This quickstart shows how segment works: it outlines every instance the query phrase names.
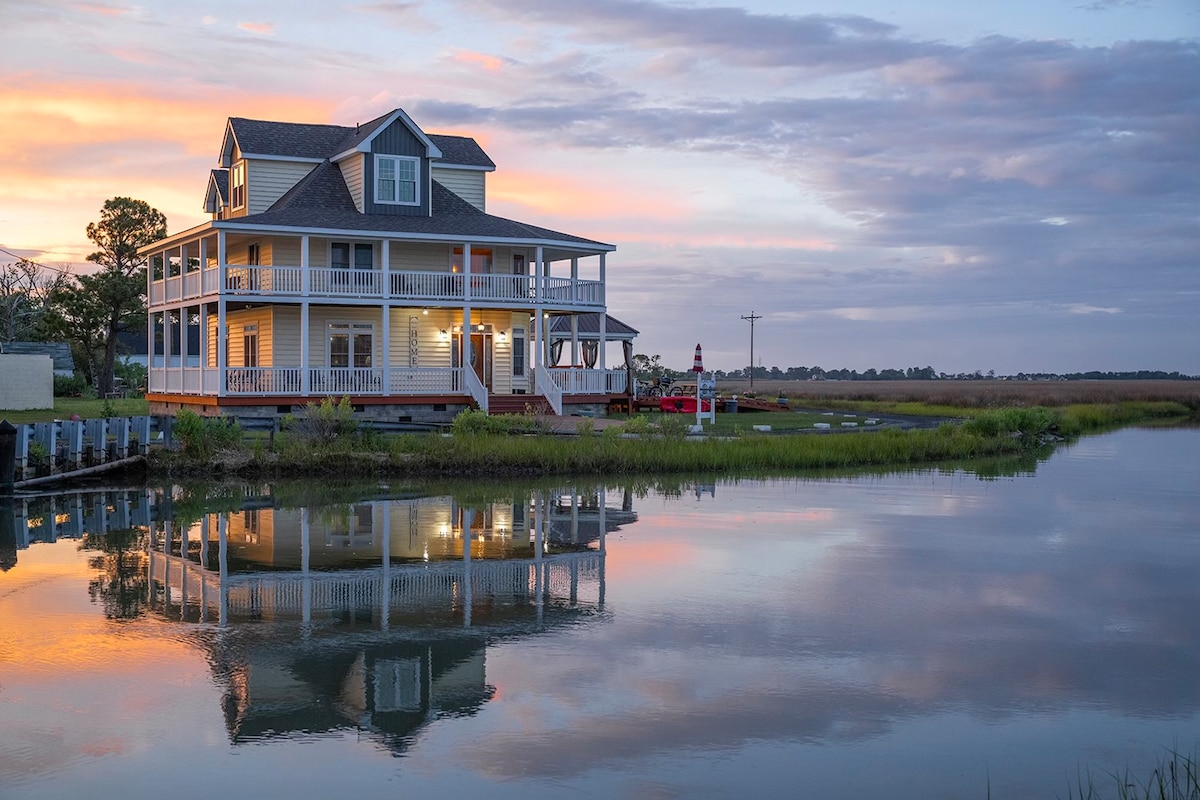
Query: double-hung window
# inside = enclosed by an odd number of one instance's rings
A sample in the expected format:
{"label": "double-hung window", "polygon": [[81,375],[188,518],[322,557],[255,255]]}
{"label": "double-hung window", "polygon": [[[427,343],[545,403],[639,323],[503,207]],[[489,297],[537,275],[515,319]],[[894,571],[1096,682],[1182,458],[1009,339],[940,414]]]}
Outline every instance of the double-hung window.
{"label": "double-hung window", "polygon": [[231,203],[233,209],[239,209],[246,206],[247,197],[246,190],[246,166],[244,161],[240,161],[233,165],[230,174]]}
{"label": "double-hung window", "polygon": [[526,363],[526,332],[524,328],[520,328],[514,327],[512,331],[512,364],[514,377],[522,377],[525,375]]}
{"label": "double-hung window", "polygon": [[348,269],[352,266],[356,269],[368,270],[373,269],[373,245],[369,243],[361,243],[339,242],[335,241],[330,243],[330,267],[337,269]]}
{"label": "double-hung window", "polygon": [[418,159],[410,157],[375,155],[376,181],[375,202],[384,204],[419,205],[418,179]]}

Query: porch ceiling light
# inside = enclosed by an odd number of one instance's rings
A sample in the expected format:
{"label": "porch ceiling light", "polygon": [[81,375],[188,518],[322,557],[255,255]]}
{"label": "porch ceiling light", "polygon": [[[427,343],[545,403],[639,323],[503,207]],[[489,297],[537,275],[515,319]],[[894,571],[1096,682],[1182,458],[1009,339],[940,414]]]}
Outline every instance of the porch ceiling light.
{"label": "porch ceiling light", "polygon": [[486,326],[482,323],[478,323],[480,324],[477,324],[477,330],[482,331],[484,331],[485,327]]}

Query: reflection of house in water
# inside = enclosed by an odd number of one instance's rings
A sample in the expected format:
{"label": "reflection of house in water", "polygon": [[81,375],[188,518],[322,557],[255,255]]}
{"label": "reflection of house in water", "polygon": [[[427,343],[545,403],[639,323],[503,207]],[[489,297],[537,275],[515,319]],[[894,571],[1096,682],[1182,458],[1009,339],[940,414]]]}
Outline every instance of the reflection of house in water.
{"label": "reflection of house in water", "polygon": [[58,489],[47,493],[24,493],[4,500],[0,505],[0,571],[6,571],[17,566],[19,551],[39,542],[52,543],[61,538],[80,539],[87,533],[101,534],[116,530],[149,529],[156,512],[154,495],[144,489],[132,490],[78,491]]}
{"label": "reflection of house in water", "polygon": [[269,736],[297,736],[347,729],[368,731],[394,751],[402,750],[413,734],[432,718],[473,713],[493,695],[484,670],[488,644],[603,617],[605,534],[636,520],[627,497],[620,508],[609,508],[604,496],[537,493],[513,500],[462,504],[450,497],[373,499],[316,507],[277,507],[270,496],[248,498],[237,510],[207,515],[185,527],[164,519],[151,533],[149,569],[155,608],[169,618],[216,625],[211,645],[215,673],[226,689],[226,722],[234,742]]}

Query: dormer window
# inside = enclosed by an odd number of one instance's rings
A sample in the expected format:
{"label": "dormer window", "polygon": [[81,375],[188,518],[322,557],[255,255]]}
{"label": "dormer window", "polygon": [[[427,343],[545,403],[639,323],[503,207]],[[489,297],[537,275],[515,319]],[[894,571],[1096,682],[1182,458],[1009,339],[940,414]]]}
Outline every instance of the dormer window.
{"label": "dormer window", "polygon": [[233,209],[238,209],[243,208],[246,204],[246,167],[244,161],[240,161],[232,167],[230,176],[231,201]]}
{"label": "dormer window", "polygon": [[375,201],[382,204],[419,205],[418,184],[418,159],[409,157],[376,155],[376,191]]}

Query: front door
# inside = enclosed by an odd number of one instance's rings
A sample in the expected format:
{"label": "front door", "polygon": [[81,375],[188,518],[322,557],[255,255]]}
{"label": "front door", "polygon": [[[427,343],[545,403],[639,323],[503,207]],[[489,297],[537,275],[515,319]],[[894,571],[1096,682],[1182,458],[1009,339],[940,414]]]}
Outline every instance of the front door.
{"label": "front door", "polygon": [[470,337],[468,362],[481,382],[489,391],[492,387],[492,335],[488,332],[472,332]]}

